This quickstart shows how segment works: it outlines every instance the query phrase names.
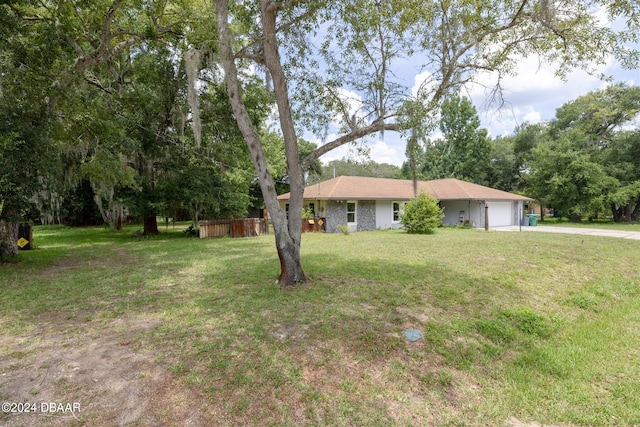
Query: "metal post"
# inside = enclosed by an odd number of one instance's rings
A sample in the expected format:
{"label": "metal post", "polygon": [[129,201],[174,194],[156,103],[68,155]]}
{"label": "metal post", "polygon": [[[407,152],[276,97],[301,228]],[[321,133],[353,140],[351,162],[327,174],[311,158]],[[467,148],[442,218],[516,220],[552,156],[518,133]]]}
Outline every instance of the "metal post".
{"label": "metal post", "polygon": [[485,231],[488,231],[489,229],[489,207],[487,202],[485,202]]}
{"label": "metal post", "polygon": [[522,208],[519,204],[519,229],[520,233],[522,229],[523,215]]}

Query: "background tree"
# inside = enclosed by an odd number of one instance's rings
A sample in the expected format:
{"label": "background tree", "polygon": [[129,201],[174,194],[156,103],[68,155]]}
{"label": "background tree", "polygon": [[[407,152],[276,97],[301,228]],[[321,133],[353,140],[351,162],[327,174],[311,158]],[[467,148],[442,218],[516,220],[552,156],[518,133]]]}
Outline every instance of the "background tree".
{"label": "background tree", "polygon": [[592,215],[603,209],[606,191],[614,181],[606,175],[601,165],[592,161],[589,154],[575,147],[582,143],[584,136],[579,132],[567,132],[558,139],[540,145],[534,149],[534,160],[532,160],[529,192],[534,198],[544,201],[555,208],[555,216],[561,215],[570,217],[574,221],[579,221],[583,216]]}
{"label": "background tree", "polygon": [[[5,3],[0,9],[0,19],[5,24],[2,43],[0,97],[7,115],[12,110],[15,123],[4,121],[7,131],[2,137],[5,158],[12,154],[11,144],[28,146],[29,150],[20,149],[23,159],[12,155],[10,159],[24,163],[25,178],[21,180],[7,171],[17,166],[3,160],[7,173],[0,195],[6,216],[15,221],[26,218],[27,209],[33,201],[41,214],[42,221],[60,220],[62,212],[68,211],[63,197],[83,188],[93,194],[88,199],[75,197],[73,210],[89,211],[77,205],[92,199],[99,206],[103,218],[116,230],[121,226],[125,211],[144,219],[146,233],[157,233],[156,215],[176,211],[171,204],[180,202],[170,190],[177,180],[181,182],[183,193],[199,194],[189,206],[194,218],[200,215],[238,215],[246,211],[250,198],[249,189],[253,176],[246,146],[231,115],[228,98],[221,80],[211,68],[210,28],[212,8],[196,2],[150,2],[142,9],[139,3],[93,0],[83,3],[31,4],[19,1]],[[247,77],[245,87],[254,125],[260,127],[264,121],[271,98],[258,79]],[[25,121],[31,113],[47,126],[41,127],[30,126],[27,133],[20,135],[16,123]],[[194,70],[198,85],[188,85],[188,70]],[[195,108],[187,104],[194,99],[200,101]],[[36,154],[33,146],[47,155]]]}
{"label": "background tree", "polygon": [[[531,167],[528,179],[534,196],[547,199],[560,213],[571,216],[576,220],[585,214],[593,217],[611,208],[614,220],[632,219],[640,196],[638,184],[640,177],[637,166],[637,133],[622,130],[640,114],[640,87],[631,87],[621,84],[611,86],[603,90],[591,92],[565,104],[557,110],[555,119],[550,123],[545,137],[546,141],[538,144],[536,149],[532,150]],[[535,139],[523,134],[519,140],[524,141]]]}
{"label": "background tree", "polygon": [[107,64],[111,59],[150,38],[158,39],[175,31],[175,26],[164,14],[166,4],[155,4],[141,12],[136,5],[115,0],[111,2],[96,0],[81,4],[68,2],[38,3],[18,1],[4,2],[0,8],[0,74],[0,110],[3,114],[0,141],[1,158],[0,199],[3,207],[0,217],[1,229],[7,232],[0,235],[1,257],[18,253],[14,233],[18,221],[25,218],[25,208],[34,196],[37,203],[42,201],[38,194],[61,194],[59,177],[64,184],[72,182],[74,178],[67,175],[69,170],[60,159],[67,154],[76,139],[68,134],[86,111],[77,108],[83,95],[83,86],[90,85],[108,91],[109,86],[98,80],[93,70],[97,67]]}
{"label": "background tree", "polygon": [[[484,185],[488,184],[488,177],[490,166],[491,146],[486,129],[480,128],[480,121],[475,108],[468,98],[455,95],[442,102],[439,125],[443,137],[434,141],[428,140],[414,149],[414,155],[419,178],[424,179],[456,178]],[[408,171],[408,165],[404,165],[403,170]]]}
{"label": "background tree", "polygon": [[465,97],[453,96],[442,102],[440,125],[444,143],[442,161],[444,168],[445,177],[451,177],[465,180],[480,184],[485,184],[490,157],[490,146],[486,129],[480,128],[480,121],[475,108],[469,99]]}
{"label": "background tree", "polygon": [[525,123],[515,127],[513,138],[513,147],[515,162],[518,172],[519,179],[517,188],[522,189],[526,188],[528,184],[527,178],[530,170],[530,163],[534,156],[533,151],[539,144],[549,139],[548,130],[548,125],[544,123],[533,124]]}
{"label": "background tree", "polygon": [[359,176],[368,177],[391,178],[400,178],[400,167],[386,163],[378,163],[374,161],[358,162],[342,158],[341,160],[333,160],[327,163],[327,165],[322,167],[322,179],[328,179],[340,176]]}
{"label": "background tree", "polygon": [[607,150],[602,155],[603,166],[607,174],[617,180],[617,186],[609,189],[607,201],[610,206],[613,218],[617,222],[625,220],[629,222],[640,220],[640,130],[617,132],[611,141]]}
{"label": "background tree", "polygon": [[17,239],[18,223],[23,220],[30,205],[30,197],[47,185],[51,189],[49,180],[40,177],[52,177],[60,170],[60,151],[57,139],[62,129],[58,120],[50,113],[49,100],[45,95],[50,88],[49,96],[55,96],[60,92],[52,87],[51,75],[62,67],[58,63],[68,56],[68,50],[59,39],[47,35],[48,24],[40,21],[27,22],[29,9],[26,5],[3,5],[0,10],[0,83],[0,260],[18,254]]}
{"label": "background tree", "polygon": [[518,191],[520,182],[519,176],[520,174],[520,169],[514,149],[514,136],[499,136],[490,140],[491,151],[490,152],[490,160],[486,177],[486,185],[490,187],[509,192]]}

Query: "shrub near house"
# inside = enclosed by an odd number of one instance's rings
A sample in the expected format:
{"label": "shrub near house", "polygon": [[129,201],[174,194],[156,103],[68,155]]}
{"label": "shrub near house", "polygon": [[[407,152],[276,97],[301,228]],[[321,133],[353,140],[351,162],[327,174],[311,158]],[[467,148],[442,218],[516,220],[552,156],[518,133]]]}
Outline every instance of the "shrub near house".
{"label": "shrub near house", "polygon": [[444,217],[443,209],[439,207],[438,202],[436,199],[422,192],[417,198],[412,200],[405,205],[404,210],[400,216],[400,221],[408,233],[419,234],[430,234],[434,233],[436,228],[441,225]]}

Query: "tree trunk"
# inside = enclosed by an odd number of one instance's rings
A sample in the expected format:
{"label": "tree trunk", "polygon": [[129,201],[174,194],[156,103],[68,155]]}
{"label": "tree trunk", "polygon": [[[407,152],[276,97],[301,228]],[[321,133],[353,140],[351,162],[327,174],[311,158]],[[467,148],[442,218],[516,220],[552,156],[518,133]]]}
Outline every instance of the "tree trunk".
{"label": "tree trunk", "polygon": [[261,22],[263,31],[261,39],[263,56],[254,58],[257,62],[266,67],[272,82],[284,141],[287,169],[290,185],[289,213],[288,218],[279,205],[273,179],[267,168],[266,158],[257,132],[250,120],[243,102],[234,55],[231,47],[233,38],[228,21],[228,0],[216,0],[216,21],[221,62],[225,72],[228,94],[235,118],[248,146],[258,178],[266,207],[270,214],[274,228],[277,248],[282,270],[279,281],[283,286],[307,281],[300,260],[300,243],[302,231],[302,211],[304,186],[303,171],[322,155],[333,149],[363,137],[382,130],[398,130],[397,123],[384,123],[384,111],[380,110],[378,118],[368,125],[354,129],[349,133],[323,145],[301,160],[298,151],[298,140],[293,121],[286,80],[279,54],[277,36],[276,18],[278,11],[295,4],[296,2],[260,0]]}
{"label": "tree trunk", "polygon": [[631,214],[631,221],[633,222],[637,221],[640,215],[640,201],[639,199],[636,203],[634,208]]}
{"label": "tree trunk", "polygon": [[[305,283],[307,279],[302,267],[300,253],[300,240],[294,241],[288,233],[282,231],[287,229],[286,218],[285,223],[278,226],[275,221],[273,222],[276,241],[277,252],[280,260],[281,273],[278,279],[279,284],[288,286],[300,283]],[[299,224],[301,234],[301,221]]]}
{"label": "tree trunk", "polygon": [[614,222],[618,223],[619,222],[621,221],[622,217],[622,213],[620,208],[619,208],[614,204],[612,204],[611,207],[612,214]]}
{"label": "tree trunk", "polygon": [[0,220],[0,261],[9,258],[17,256],[19,250],[17,245],[19,224],[15,222],[7,222],[3,220]]}
{"label": "tree trunk", "polygon": [[[304,176],[300,161],[298,146],[298,139],[293,121],[286,78],[281,63],[276,35],[276,22],[277,8],[275,2],[268,0],[261,0],[261,15],[264,34],[263,40],[265,63],[271,77],[278,110],[280,125],[283,135],[290,189],[289,209],[286,228],[284,223],[279,226],[287,231],[281,235],[280,241],[277,245],[281,266],[281,273],[279,283],[289,285],[307,281],[301,266],[300,253],[300,244],[302,232],[302,215],[304,184]],[[275,192],[268,197],[272,197],[277,205],[277,197]],[[275,237],[278,241],[278,233]]]}
{"label": "tree trunk", "polygon": [[224,0],[216,0],[217,25],[221,60],[225,73],[228,95],[238,126],[246,141],[256,171],[266,207],[271,216],[275,234],[277,251],[280,259],[281,271],[278,281],[281,285],[292,285],[306,282],[306,276],[301,266],[300,253],[303,183],[297,148],[297,139],[290,114],[286,84],[279,62],[275,40],[275,10],[268,10],[273,3],[262,0],[263,21],[265,25],[265,56],[269,56],[268,66],[274,81],[274,86],[284,138],[288,172],[291,182],[291,193],[289,217],[283,211],[278,203],[273,178],[269,172],[265,154],[258,134],[251,121],[242,99],[240,82],[231,46],[232,42],[232,35],[228,25],[228,2]]}
{"label": "tree trunk", "polygon": [[157,223],[157,218],[155,214],[154,215],[150,215],[144,216],[143,223],[144,221],[144,234],[147,235],[155,235],[159,234]]}

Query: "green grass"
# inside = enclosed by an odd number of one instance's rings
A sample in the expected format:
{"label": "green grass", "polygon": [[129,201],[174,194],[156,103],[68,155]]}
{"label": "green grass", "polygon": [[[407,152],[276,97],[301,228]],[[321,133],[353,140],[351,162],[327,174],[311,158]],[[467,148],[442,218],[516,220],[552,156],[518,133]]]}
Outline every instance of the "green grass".
{"label": "green grass", "polygon": [[[231,424],[283,425],[505,425],[510,418],[543,424],[632,426],[640,424],[640,283],[638,242],[622,239],[537,233],[500,233],[440,228],[434,235],[409,235],[399,231],[303,235],[302,255],[310,285],[281,290],[275,283],[279,267],[272,236],[246,239],[194,239],[171,228],[154,238],[132,238],[133,226],[118,235],[102,228],[35,227],[36,250],[21,253],[19,264],[0,264],[0,323],[8,343],[33,333],[45,319],[57,318],[62,332],[71,335],[112,327],[114,318],[143,316],[160,320],[156,326],[135,335],[135,349],[156,352],[157,364],[165,367],[185,389],[197,392],[205,400],[194,406],[212,408]],[[425,338],[411,344],[404,338],[403,329],[422,329]],[[10,345],[1,346],[0,361],[19,358],[5,354]],[[0,373],[8,369],[4,361]]]}

